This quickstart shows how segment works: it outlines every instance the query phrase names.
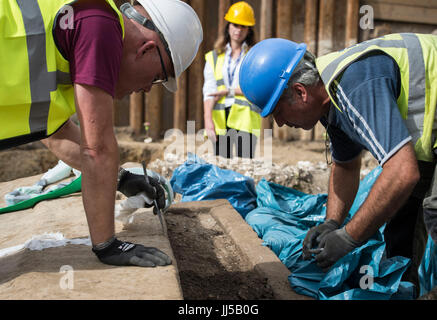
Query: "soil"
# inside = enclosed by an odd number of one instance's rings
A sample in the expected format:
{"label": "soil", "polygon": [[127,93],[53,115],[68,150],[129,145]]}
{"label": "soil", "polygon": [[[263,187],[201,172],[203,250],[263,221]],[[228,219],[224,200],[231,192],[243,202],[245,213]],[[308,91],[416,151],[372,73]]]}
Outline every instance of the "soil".
{"label": "soil", "polygon": [[182,213],[174,213],[170,212],[166,216],[169,238],[178,266],[180,280],[184,298],[188,300],[249,300],[274,299],[273,294],[265,279],[261,278],[259,274],[249,266],[249,264],[239,252],[237,247],[224,231],[208,213],[195,214],[191,212]]}

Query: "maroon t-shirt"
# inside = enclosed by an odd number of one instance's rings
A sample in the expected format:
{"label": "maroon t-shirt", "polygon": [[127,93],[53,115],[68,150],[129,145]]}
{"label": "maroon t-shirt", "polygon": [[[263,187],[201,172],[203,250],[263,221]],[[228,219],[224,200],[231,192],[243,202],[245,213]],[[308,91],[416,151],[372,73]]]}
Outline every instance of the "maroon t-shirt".
{"label": "maroon t-shirt", "polygon": [[64,57],[70,64],[70,69],[71,79],[73,83],[82,84],[99,87],[114,97],[116,84],[118,79],[123,47],[122,31],[119,19],[117,15],[111,7],[104,1],[99,0],[91,1],[79,1],[73,4],[74,20],[73,29],[62,28],[60,23],[62,14],[58,17],[58,22],[54,31],[54,35],[58,48]]}

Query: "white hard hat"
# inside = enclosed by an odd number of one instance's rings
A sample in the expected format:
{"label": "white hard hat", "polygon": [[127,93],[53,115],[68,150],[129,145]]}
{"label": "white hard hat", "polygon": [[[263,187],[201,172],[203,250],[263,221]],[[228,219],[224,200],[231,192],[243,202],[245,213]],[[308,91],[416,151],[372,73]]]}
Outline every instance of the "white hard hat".
{"label": "white hard hat", "polygon": [[176,79],[190,66],[197,54],[198,49],[203,39],[203,30],[199,18],[193,9],[187,4],[179,0],[137,0],[145,9],[153,22],[162,34],[166,40],[171,53],[171,58],[174,66],[175,78],[169,77],[168,81],[163,84],[169,91],[174,92],[178,89]]}

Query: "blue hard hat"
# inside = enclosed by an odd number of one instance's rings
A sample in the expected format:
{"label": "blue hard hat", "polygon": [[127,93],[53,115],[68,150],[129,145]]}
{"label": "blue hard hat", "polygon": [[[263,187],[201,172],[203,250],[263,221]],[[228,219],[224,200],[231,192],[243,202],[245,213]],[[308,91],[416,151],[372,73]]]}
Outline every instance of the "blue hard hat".
{"label": "blue hard hat", "polygon": [[305,53],[307,46],[303,43],[299,44],[286,39],[274,38],[270,38],[262,41],[255,45],[246,55],[241,65],[239,77],[239,81],[241,89],[246,98],[261,109],[261,116],[265,117],[272,113],[284,89],[285,89],[293,71]]}

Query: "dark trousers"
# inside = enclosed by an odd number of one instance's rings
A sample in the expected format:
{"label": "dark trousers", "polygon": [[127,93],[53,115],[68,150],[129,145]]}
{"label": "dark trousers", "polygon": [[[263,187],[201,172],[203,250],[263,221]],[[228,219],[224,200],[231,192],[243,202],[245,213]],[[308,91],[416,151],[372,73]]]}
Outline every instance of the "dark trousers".
{"label": "dark trousers", "polygon": [[411,263],[407,270],[403,275],[402,280],[412,282],[416,287],[416,295],[420,293],[418,270],[425,250],[427,239],[427,234],[423,218],[423,201],[431,188],[433,175],[435,167],[435,163],[419,161],[419,168],[421,177],[420,180],[414,189],[411,195],[403,206],[387,224],[384,231],[384,236],[386,243],[386,247],[387,259],[396,256],[403,256],[411,259]]}
{"label": "dark trousers", "polygon": [[[233,158],[233,148],[235,144],[236,149],[237,157],[254,159],[257,140],[256,136],[250,133],[242,131],[237,130],[227,127],[227,135],[220,135],[216,137],[216,142],[214,146],[216,156],[221,156],[228,159]],[[226,124],[230,112],[230,108],[226,108],[225,112],[226,116]]]}

